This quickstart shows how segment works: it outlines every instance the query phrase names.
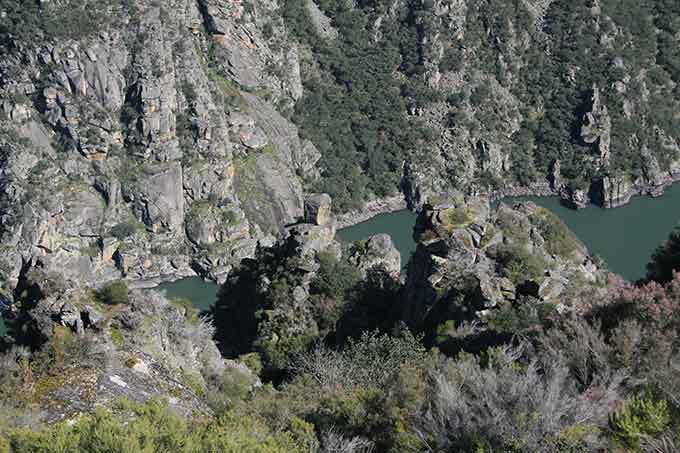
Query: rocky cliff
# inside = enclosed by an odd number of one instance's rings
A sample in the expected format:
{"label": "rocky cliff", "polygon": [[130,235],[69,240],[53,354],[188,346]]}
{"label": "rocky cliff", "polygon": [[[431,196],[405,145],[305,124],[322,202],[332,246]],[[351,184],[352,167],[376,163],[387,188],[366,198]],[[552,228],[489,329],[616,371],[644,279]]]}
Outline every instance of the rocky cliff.
{"label": "rocky cliff", "polygon": [[[296,127],[280,114],[302,95],[297,47],[288,42],[285,28],[273,18],[277,2],[207,1],[52,2],[33,9],[26,4],[18,17],[3,15],[0,73],[0,189],[1,291],[11,295],[22,275],[36,267],[62,275],[75,286],[94,285],[119,277],[132,280],[167,279],[197,273],[215,278],[225,274],[241,258],[252,255],[258,241],[272,237],[303,215],[301,177],[315,177],[315,163],[320,157],[313,144],[300,138]],[[59,28],[49,25],[61,19]]]}
{"label": "rocky cliff", "polygon": [[3,388],[3,406],[10,414],[15,410],[26,415],[25,423],[41,423],[73,418],[101,407],[111,407],[122,399],[142,403],[154,398],[164,398],[175,411],[185,417],[207,416],[212,412],[207,403],[209,395],[226,383],[239,380],[248,386],[259,385],[259,380],[242,364],[224,360],[213,340],[214,328],[208,319],[201,317],[187,300],[169,299],[154,291],[128,293],[127,287],[120,282],[105,286],[98,292],[89,289],[65,290],[52,283],[48,291],[40,293],[38,282],[46,276],[35,269],[29,273],[31,293],[27,295],[19,307],[15,306],[9,325],[14,344],[4,355],[3,383],[11,388]]}
{"label": "rocky cliff", "polygon": [[446,328],[448,321],[457,326],[470,325],[480,327],[494,320],[497,316],[520,310],[525,323],[539,312],[581,310],[589,305],[589,299],[607,280],[608,273],[597,266],[584,246],[559,219],[547,210],[530,203],[513,206],[502,204],[496,209],[491,209],[486,199],[455,194],[442,199],[436,204],[426,205],[418,218],[414,234],[418,247],[409,265],[402,314],[403,319],[416,328],[433,331]]}

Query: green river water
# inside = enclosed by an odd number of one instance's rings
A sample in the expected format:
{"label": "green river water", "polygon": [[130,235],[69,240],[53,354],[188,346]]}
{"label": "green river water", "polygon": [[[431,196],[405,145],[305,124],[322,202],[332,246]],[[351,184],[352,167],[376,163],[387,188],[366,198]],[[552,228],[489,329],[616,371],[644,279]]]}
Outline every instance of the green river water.
{"label": "green river water", "polygon": [[167,297],[180,298],[191,300],[195,307],[200,311],[208,310],[216,301],[219,287],[216,283],[204,280],[198,277],[190,277],[172,282],[164,283],[153,289],[167,293]]}
{"label": "green river water", "polygon": [[413,228],[416,218],[416,214],[407,210],[403,210],[397,212],[385,214],[381,214],[361,223],[338,231],[336,236],[342,241],[349,242],[353,242],[364,239],[372,235],[384,233],[390,234],[394,244],[401,254],[402,267],[406,268],[411,255],[415,251],[416,245],[412,237]]}
{"label": "green river water", "polygon": [[556,213],[588,248],[591,254],[601,257],[607,264],[609,269],[632,281],[642,278],[646,273],[646,265],[656,247],[666,240],[669,234],[680,223],[680,185],[676,184],[668,189],[664,195],[658,198],[645,197],[634,197],[629,204],[622,207],[607,210],[594,206],[578,211],[563,207],[556,197],[525,197],[503,200],[507,203],[514,201],[532,201]]}
{"label": "green river water", "polygon": [[[562,206],[556,197],[527,197],[504,199],[505,204],[520,201],[532,201],[556,213],[586,245],[592,254],[603,258],[611,270],[632,281],[645,276],[645,266],[654,250],[680,221],[680,184],[676,184],[667,190],[664,196],[655,199],[648,197],[636,197],[626,206],[608,210],[593,206],[577,211]],[[412,231],[416,216],[408,210],[379,215],[363,223],[338,231],[338,238],[348,242],[364,239],[373,234],[389,233],[402,256],[402,263],[405,267],[415,248]],[[178,297],[190,299],[199,310],[205,310],[215,303],[219,285],[192,276],[175,282],[161,284],[157,289],[165,291],[168,297]],[[0,319],[0,336],[5,330]]]}

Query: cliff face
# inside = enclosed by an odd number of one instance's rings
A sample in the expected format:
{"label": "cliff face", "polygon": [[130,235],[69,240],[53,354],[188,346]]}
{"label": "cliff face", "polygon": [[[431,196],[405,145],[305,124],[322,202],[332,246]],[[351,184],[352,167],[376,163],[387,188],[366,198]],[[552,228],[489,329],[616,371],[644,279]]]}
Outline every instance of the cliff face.
{"label": "cliff face", "polygon": [[500,313],[526,309],[525,318],[530,319],[528,312],[581,310],[590,304],[588,298],[607,282],[607,274],[595,264],[586,249],[559,219],[547,210],[530,203],[509,206],[502,204],[496,209],[490,209],[487,199],[454,195],[441,200],[438,204],[425,206],[417,221],[414,234],[419,245],[410,264],[403,302],[402,318],[415,327],[433,330],[451,320],[458,326],[468,323],[478,326],[490,322]]}
{"label": "cliff face", "polygon": [[[514,191],[558,194],[577,208],[592,201],[607,207],[619,206],[636,194],[660,195],[668,184],[678,179],[679,133],[671,112],[678,108],[676,69],[677,29],[668,26],[680,12],[658,1],[640,5],[611,2],[521,1],[509,6],[506,2],[434,0],[419,18],[423,75],[427,85],[443,95],[439,101],[426,103],[412,113],[438,131],[439,139],[429,144],[427,153],[418,153],[410,160],[406,174],[407,194],[417,206],[444,188],[457,188],[465,191],[510,193]],[[548,178],[555,163],[562,168],[562,180],[548,186]],[[651,41],[644,36],[658,36]]]}
{"label": "cliff face", "polygon": [[257,243],[272,244],[275,236],[302,216],[303,191],[330,193],[340,213],[355,210],[371,200],[392,200],[401,191],[411,207],[422,207],[435,195],[456,189],[469,194],[559,194],[577,209],[593,201],[613,208],[638,193],[658,195],[680,175],[678,112],[679,57],[677,53],[679,7],[660,0],[645,2],[504,1],[500,0],[384,0],[365,2],[294,0],[174,0],[170,2],[75,0],[44,2],[5,0],[0,5],[0,231],[0,278],[4,294],[12,293],[23,274],[36,266],[64,276],[76,286],[120,278],[157,281],[196,273],[222,280],[237,261],[253,255]]}
{"label": "cliff face", "polygon": [[[177,1],[167,2],[52,2],[37,9],[25,4],[18,19],[4,16],[0,86],[1,200],[0,204],[1,280],[4,293],[11,293],[22,275],[35,266],[64,276],[75,285],[96,284],[115,278],[163,279],[197,272],[215,277],[225,274],[236,260],[252,254],[257,242],[276,233],[302,215],[302,176],[314,177],[314,164],[320,157],[313,144],[299,138],[296,126],[279,114],[302,95],[296,46],[287,43],[285,28],[270,19],[279,5],[271,0],[247,7],[241,1]],[[49,20],[61,20],[59,28],[49,27]]]}

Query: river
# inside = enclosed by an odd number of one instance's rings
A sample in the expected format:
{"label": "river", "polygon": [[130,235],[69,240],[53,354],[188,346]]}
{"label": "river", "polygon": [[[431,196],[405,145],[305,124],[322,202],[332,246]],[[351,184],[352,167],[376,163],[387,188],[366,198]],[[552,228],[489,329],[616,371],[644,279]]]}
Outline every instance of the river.
{"label": "river", "polygon": [[[644,197],[634,197],[628,205],[613,209],[603,209],[594,205],[578,211],[563,206],[558,197],[521,197],[504,199],[505,203],[531,201],[550,210],[561,218],[567,225],[588,248],[591,254],[601,257],[612,271],[631,281],[637,280],[645,276],[645,268],[655,248],[663,242],[680,220],[680,183],[668,188],[664,195],[658,198]],[[402,254],[402,262],[405,266],[411,253],[416,248],[411,236],[416,216],[408,211],[400,211],[395,213],[381,215],[362,223],[339,231],[338,235],[342,240],[352,241],[363,239],[372,234],[389,233]]]}
{"label": "river", "polygon": [[206,311],[216,302],[219,285],[210,281],[205,281],[198,277],[190,277],[171,282],[164,283],[153,289],[166,293],[167,297],[189,299],[199,311]]}
{"label": "river", "polygon": [[402,268],[406,268],[411,255],[416,250],[416,245],[412,237],[413,228],[416,218],[416,214],[407,210],[397,211],[397,212],[382,214],[376,216],[368,220],[350,227],[342,229],[337,232],[337,236],[341,241],[348,242],[353,242],[364,239],[372,235],[386,233],[390,235],[396,248],[400,251],[401,255]]}
{"label": "river", "polygon": [[[505,203],[531,201],[550,210],[560,217],[567,225],[587,246],[591,254],[601,257],[612,271],[631,281],[644,277],[646,265],[654,250],[680,221],[680,183],[669,188],[661,198],[635,197],[626,206],[607,210],[594,206],[578,211],[563,207],[557,197],[521,197],[504,199]],[[356,225],[338,231],[337,235],[342,241],[351,242],[364,239],[371,235],[382,233],[389,233],[402,256],[402,264],[404,268],[416,246],[412,238],[412,231],[416,217],[414,213],[405,210],[381,215]],[[193,277],[161,285],[157,288],[165,291],[169,297],[180,297],[190,299],[202,311],[215,303],[218,285]]]}

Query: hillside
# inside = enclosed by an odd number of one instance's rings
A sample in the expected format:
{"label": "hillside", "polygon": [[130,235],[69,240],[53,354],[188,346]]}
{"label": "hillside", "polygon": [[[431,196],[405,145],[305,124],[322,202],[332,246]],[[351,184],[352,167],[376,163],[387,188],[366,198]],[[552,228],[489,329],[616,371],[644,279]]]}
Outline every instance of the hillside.
{"label": "hillside", "polygon": [[[419,452],[670,452],[680,450],[680,378],[678,366],[680,235],[676,230],[654,255],[645,280],[632,284],[609,271],[553,213],[532,203],[493,203],[506,194],[558,195],[573,209],[592,203],[613,209],[638,194],[661,195],[680,173],[680,2],[665,0],[0,0],[0,307],[9,333],[0,338],[0,452]],[[403,202],[419,213],[413,236],[418,248],[406,264],[387,234],[345,245],[336,238],[338,214],[345,224]],[[150,288],[189,275],[217,281],[222,287],[212,308],[200,314],[189,300],[168,297]]]}
{"label": "hillside", "polygon": [[12,293],[25,269],[38,265],[50,268],[76,285],[120,278],[159,281],[197,273],[221,280],[242,257],[252,256],[257,242],[271,243],[282,227],[301,218],[304,192],[330,193],[338,212],[361,207],[364,202],[402,191],[412,208],[420,206],[435,195],[446,192],[559,194],[576,208],[591,202],[617,207],[639,192],[658,195],[678,175],[679,6],[668,0],[622,1],[430,1],[325,1],[176,0],[171,2],[72,0],[45,2],[2,0],[0,81],[2,142],[2,219],[0,225],[3,291]]}

